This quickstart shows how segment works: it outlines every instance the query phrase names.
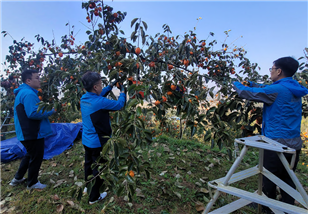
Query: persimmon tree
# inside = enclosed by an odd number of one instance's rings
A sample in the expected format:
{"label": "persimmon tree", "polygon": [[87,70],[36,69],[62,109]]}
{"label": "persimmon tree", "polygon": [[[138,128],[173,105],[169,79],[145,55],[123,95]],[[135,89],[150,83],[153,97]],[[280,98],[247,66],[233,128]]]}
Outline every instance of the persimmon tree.
{"label": "persimmon tree", "polygon": [[[110,140],[105,144],[101,153],[101,157],[107,159],[108,163],[99,167],[101,176],[105,181],[102,188],[116,189],[118,195],[127,194],[130,199],[134,194],[136,180],[139,174],[143,177],[150,178],[150,164],[143,161],[139,150],[150,145],[155,131],[147,127],[147,123],[141,117],[153,113],[159,123],[159,127],[165,131],[171,127],[167,114],[169,110],[174,112],[180,119],[180,138],[186,135],[193,136],[197,134],[203,135],[205,142],[210,142],[211,146],[217,145],[221,148],[226,147],[230,154],[234,138],[250,135],[261,132],[261,120],[262,108],[257,103],[240,99],[232,88],[232,81],[239,81],[247,85],[248,80],[269,84],[270,80],[267,75],[263,76],[258,73],[259,66],[247,59],[245,50],[225,41],[218,46],[212,31],[207,39],[198,39],[195,31],[190,31],[182,35],[173,35],[168,25],[163,25],[163,33],[157,33],[154,37],[147,34],[148,26],[141,18],[134,18],[129,25],[134,29],[130,36],[126,36],[118,26],[125,18],[126,12],[114,12],[113,8],[101,1],[82,2],[82,7],[86,12],[86,19],[90,28],[85,32],[89,39],[82,44],[76,44],[74,26],[67,25],[73,30],[61,37],[61,44],[57,45],[55,41],[48,41],[39,35],[35,35],[36,43],[41,45],[38,51],[34,49],[34,43],[23,39],[18,43],[15,39],[9,49],[9,55],[6,56],[5,71],[9,78],[1,77],[1,85],[6,84],[6,95],[2,97],[2,111],[12,108],[14,99],[13,90],[21,83],[20,76],[21,71],[30,68],[37,69],[41,74],[42,86],[38,96],[42,98],[38,110],[56,108],[58,113],[50,120],[57,122],[72,122],[67,114],[69,110],[79,113],[81,96],[85,93],[80,77],[87,71],[95,71],[101,74],[105,84],[115,79],[126,86],[129,98],[124,108],[120,111],[112,113],[112,120],[113,134]],[[308,76],[307,49],[305,55],[301,60],[300,70],[294,78],[307,87]],[[307,116],[308,106],[306,97],[303,104],[303,116]],[[82,188],[72,192],[78,194],[79,199],[82,194]],[[218,98],[217,104],[211,102],[209,98]],[[111,92],[109,97],[116,99],[115,95]],[[226,39],[229,35],[229,31],[225,31]],[[10,33],[3,31],[4,37]],[[93,181],[89,181],[86,185],[92,185]],[[144,102],[149,104],[143,107]]]}

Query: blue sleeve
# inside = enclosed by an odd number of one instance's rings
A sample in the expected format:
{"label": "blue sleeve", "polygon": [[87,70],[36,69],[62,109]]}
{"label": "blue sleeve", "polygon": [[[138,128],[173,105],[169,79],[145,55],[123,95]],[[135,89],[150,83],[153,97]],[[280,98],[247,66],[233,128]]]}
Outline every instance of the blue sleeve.
{"label": "blue sleeve", "polygon": [[112,86],[108,85],[107,87],[103,88],[101,94],[99,95],[104,96],[105,96],[112,90]]}
{"label": "blue sleeve", "polygon": [[28,118],[33,119],[41,120],[46,118],[52,115],[53,114],[53,110],[52,110],[48,112],[47,111],[43,112],[43,109],[38,112],[37,111],[38,107],[37,103],[41,102],[40,101],[38,97],[34,94],[29,94],[25,96],[24,101],[24,106],[26,114]]}
{"label": "blue sleeve", "polygon": [[100,99],[99,105],[101,109],[109,110],[114,111],[120,110],[124,106],[126,99],[126,94],[124,93],[120,93],[118,100],[110,100],[104,97]]}
{"label": "blue sleeve", "polygon": [[272,105],[275,100],[278,94],[279,93],[271,93],[271,91],[267,91],[265,90],[269,88],[269,86],[263,87],[247,87],[242,84],[241,83],[236,81],[236,82],[233,83],[234,87],[234,88],[237,92],[239,97],[249,100],[253,101],[266,103],[268,105]]}
{"label": "blue sleeve", "polygon": [[267,86],[268,85],[260,84],[250,81],[248,81],[250,85],[249,86],[249,87],[253,87],[262,88]]}

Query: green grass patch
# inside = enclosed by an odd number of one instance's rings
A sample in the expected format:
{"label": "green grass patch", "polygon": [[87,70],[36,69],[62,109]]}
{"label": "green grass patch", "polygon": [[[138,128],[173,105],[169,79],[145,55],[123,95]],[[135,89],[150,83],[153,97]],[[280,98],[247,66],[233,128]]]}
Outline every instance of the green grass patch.
{"label": "green grass patch", "polygon": [[[70,190],[79,182],[84,183],[84,151],[81,141],[76,141],[72,148],[53,158],[42,162],[39,180],[43,183],[48,184],[47,188],[42,191],[26,191],[26,183],[12,188],[9,184],[19,166],[21,159],[1,165],[1,212],[5,213],[32,214],[55,214],[59,213],[68,214],[98,214],[102,213],[109,214],[196,214],[201,213],[210,198],[207,182],[224,177],[235,160],[230,160],[227,150],[210,149],[209,145],[186,139],[180,140],[164,136],[159,136],[150,147],[142,152],[142,158],[152,164],[151,177],[148,181],[142,176],[135,177],[137,192],[131,203],[123,196],[117,197],[115,192],[108,192],[107,198],[100,202],[90,206],[87,201],[87,196],[83,196],[81,202],[71,197]],[[296,174],[303,186],[308,191],[308,180],[307,153],[302,153]],[[247,169],[258,164],[258,149],[250,149],[237,171]],[[233,186],[252,192],[258,188],[257,177],[252,177],[237,183]],[[236,197],[226,194],[222,194],[215,204],[215,208],[225,205],[237,199]],[[234,213],[256,213],[256,210],[246,207]]]}

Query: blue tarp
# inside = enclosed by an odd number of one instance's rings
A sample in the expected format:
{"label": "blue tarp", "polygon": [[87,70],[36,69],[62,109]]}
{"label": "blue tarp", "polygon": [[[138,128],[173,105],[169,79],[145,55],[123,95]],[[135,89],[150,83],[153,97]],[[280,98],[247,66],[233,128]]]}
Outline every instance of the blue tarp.
{"label": "blue tarp", "polygon": [[[75,139],[79,136],[82,131],[82,122],[78,123],[55,123],[51,125],[53,131],[52,135],[45,138],[45,144],[44,159],[50,159],[55,156],[60,154],[64,151],[71,148]],[[18,141],[16,137],[1,141],[1,162],[5,163],[16,159],[21,158],[26,154],[26,150],[24,146]]]}

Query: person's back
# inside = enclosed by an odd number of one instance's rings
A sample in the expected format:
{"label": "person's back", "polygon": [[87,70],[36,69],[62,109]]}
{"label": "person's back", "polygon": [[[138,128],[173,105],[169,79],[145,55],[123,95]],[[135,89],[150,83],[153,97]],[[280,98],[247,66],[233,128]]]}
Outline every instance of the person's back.
{"label": "person's back", "polygon": [[290,77],[278,80],[271,85],[264,87],[266,93],[271,94],[277,94],[274,102],[270,105],[264,104],[263,111],[262,134],[269,138],[278,140],[282,139],[282,143],[288,146],[297,150],[301,148],[300,130],[302,115],[302,98],[306,93],[306,89],[297,82]]}

